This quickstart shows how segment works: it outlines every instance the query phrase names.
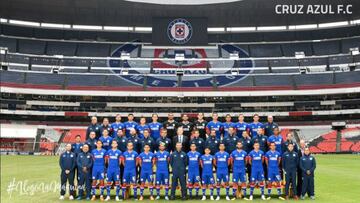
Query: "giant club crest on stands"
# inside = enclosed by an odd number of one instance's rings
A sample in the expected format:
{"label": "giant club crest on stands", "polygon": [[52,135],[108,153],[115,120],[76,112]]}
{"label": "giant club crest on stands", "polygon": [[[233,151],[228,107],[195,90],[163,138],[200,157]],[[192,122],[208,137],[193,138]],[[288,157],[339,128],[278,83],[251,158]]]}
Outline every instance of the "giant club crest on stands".
{"label": "giant club crest on stands", "polygon": [[[195,58],[199,60],[186,60],[182,62],[182,67],[184,71],[184,75],[182,79],[182,87],[212,87],[216,81],[217,86],[226,86],[244,79],[247,75],[253,71],[254,63],[251,59],[243,59],[239,61],[237,66],[235,61],[229,60],[215,60],[208,63],[202,58],[208,58],[207,50],[203,49],[190,49],[186,50],[182,49],[158,49],[149,49],[145,50],[144,47],[140,52],[147,51],[147,57],[149,54],[154,58],[174,58],[176,53],[183,53],[186,58]],[[117,73],[119,77],[137,85],[143,85],[145,77],[143,73],[147,72],[150,68],[154,69],[152,73],[146,77],[147,86],[152,87],[177,87],[177,80],[176,71],[178,66],[174,60],[154,60],[150,61],[132,60],[126,60],[121,63],[120,59],[112,59],[108,61],[108,66],[115,68],[124,67],[129,68],[129,74],[127,75],[120,74],[120,70],[112,70],[113,73]],[[118,47],[112,52],[111,57],[119,57],[124,52],[129,53],[133,56],[136,56],[141,46],[135,43],[129,43]],[[239,53],[240,59],[249,57],[248,53],[242,49],[240,47],[228,44],[219,45],[222,50],[223,55],[228,55],[235,52]],[[215,81],[213,75],[207,74],[206,67],[211,68],[217,68],[217,75]],[[235,66],[240,67],[240,75],[232,75],[231,70]],[[218,50],[212,50],[216,52]],[[191,57],[189,54],[191,51]]]}

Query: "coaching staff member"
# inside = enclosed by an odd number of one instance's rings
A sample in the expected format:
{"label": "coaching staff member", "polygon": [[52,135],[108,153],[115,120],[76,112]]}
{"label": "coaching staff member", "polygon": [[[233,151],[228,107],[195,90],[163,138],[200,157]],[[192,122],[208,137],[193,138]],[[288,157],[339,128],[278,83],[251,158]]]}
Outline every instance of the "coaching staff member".
{"label": "coaching staff member", "polygon": [[291,182],[293,191],[292,189],[294,195],[294,199],[298,199],[297,193],[296,176],[299,159],[298,157],[298,153],[294,151],[294,144],[289,142],[288,147],[288,151],[283,154],[282,159],[282,167],[284,171],[286,184],[285,185],[285,193],[287,201],[289,198],[289,188]]}
{"label": "coaching staff member", "polygon": [[86,188],[86,199],[90,201],[91,183],[91,171],[93,164],[93,158],[90,152],[89,151],[89,147],[86,143],[82,148],[82,152],[78,154],[77,159],[77,165],[79,172],[79,178],[78,187],[79,193],[78,191],[79,196],[78,196],[77,200],[81,200],[83,198],[84,192],[84,188]]}
{"label": "coaching staff member", "polygon": [[304,150],[304,155],[300,160],[300,166],[302,173],[302,186],[301,199],[304,199],[305,193],[309,193],[308,194],[313,201],[315,199],[314,190],[314,173],[316,166],[316,162],[314,157],[310,155],[310,150],[307,146]]}
{"label": "coaching staff member", "polygon": [[74,188],[75,190],[74,181],[75,171],[74,171],[76,164],[76,158],[75,153],[71,152],[72,145],[71,144],[67,144],[65,148],[66,150],[65,152],[60,155],[60,159],[59,162],[61,170],[61,190],[60,195],[61,195],[59,199],[63,201],[66,190],[66,186],[67,180],[69,183],[69,189],[70,193],[69,200],[73,200],[74,198]]}
{"label": "coaching staff member", "polygon": [[189,150],[189,137],[188,137],[184,135],[184,131],[182,126],[180,126],[180,128],[179,126],[177,130],[177,134],[174,138],[173,136],[172,144],[173,142],[173,149],[171,150],[176,151],[176,145],[179,141],[181,143],[183,147],[182,148],[183,151],[187,153]]}
{"label": "coaching staff member", "polygon": [[176,142],[176,150],[171,154],[170,159],[170,164],[172,168],[172,174],[173,172],[172,180],[171,195],[170,199],[173,200],[175,199],[175,193],[178,182],[179,181],[180,182],[181,190],[182,200],[186,200],[187,199],[186,194],[187,189],[186,186],[186,168],[188,164],[188,158],[186,153],[182,151],[182,143],[178,142],[177,144]]}

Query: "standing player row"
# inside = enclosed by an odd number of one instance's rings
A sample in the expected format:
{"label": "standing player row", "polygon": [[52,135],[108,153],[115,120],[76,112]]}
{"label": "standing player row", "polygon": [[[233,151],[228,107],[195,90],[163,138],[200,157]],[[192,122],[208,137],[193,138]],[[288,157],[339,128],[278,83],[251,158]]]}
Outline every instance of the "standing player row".
{"label": "standing player row", "polygon": [[110,124],[108,118],[103,118],[103,123],[99,125],[96,117],[91,117],[91,123],[88,127],[87,132],[87,139],[91,131],[96,133],[96,139],[103,135],[102,134],[103,129],[107,129],[110,136],[116,138],[118,130],[122,130],[126,137],[131,137],[131,129],[135,129],[139,137],[143,137],[144,130],[150,130],[150,137],[156,140],[160,137],[160,129],[166,129],[168,138],[172,139],[176,134],[177,127],[182,127],[184,131],[184,135],[188,137],[192,136],[192,131],[196,129],[199,130],[200,137],[204,139],[209,135],[211,130],[215,130],[217,139],[221,139],[228,136],[228,131],[230,127],[234,128],[238,137],[242,137],[243,131],[248,131],[250,137],[256,137],[258,128],[263,128],[265,135],[270,136],[273,134],[273,129],[278,126],[273,120],[272,116],[267,116],[267,122],[263,124],[264,123],[259,122],[259,115],[254,114],[253,118],[253,122],[247,124],[244,120],[244,114],[239,114],[237,122],[232,122],[232,118],[230,114],[227,114],[225,118],[225,122],[220,122],[217,113],[212,113],[212,120],[208,123],[204,118],[204,114],[200,112],[197,116],[197,120],[193,122],[189,122],[189,118],[186,114],[182,115],[180,122],[175,121],[173,113],[169,113],[166,121],[162,123],[158,122],[158,114],[152,114],[152,120],[150,123],[146,123],[146,117],[140,117],[139,123],[135,122],[133,114],[128,114],[126,122],[121,122],[121,115],[116,115],[115,122]]}
{"label": "standing player row", "polygon": [[[162,184],[165,188],[165,199],[168,199],[169,181],[169,163],[174,173],[173,177],[171,199],[174,198],[177,183],[174,179],[176,167],[172,164],[177,155],[181,155],[184,158],[182,163],[189,168],[187,173],[189,194],[192,198],[192,189],[195,188],[196,192],[196,196],[198,196],[201,181],[203,195],[202,200],[206,200],[206,189],[210,188],[210,199],[214,200],[213,193],[214,187],[216,186],[217,195],[216,200],[220,200],[220,188],[223,183],[226,189],[226,199],[230,201],[229,192],[230,187],[229,182],[229,172],[231,167],[233,172],[233,199],[235,199],[237,190],[241,184],[243,196],[246,196],[246,164],[251,165],[250,186],[250,195],[249,200],[253,200],[253,192],[256,184],[261,188],[261,198],[265,200],[264,190],[265,184],[264,170],[268,172],[268,199],[270,199],[272,184],[276,184],[278,191],[279,199],[284,199],[281,195],[281,178],[279,169],[283,168],[286,179],[286,189],[285,187],[286,198],[288,198],[290,182],[295,189],[296,187],[296,173],[299,160],[297,153],[293,151],[293,143],[288,144],[288,151],[281,156],[276,150],[275,142],[270,144],[270,150],[266,154],[260,150],[260,146],[258,142],[254,142],[254,149],[248,154],[242,148],[242,142],[237,142],[235,150],[230,154],[225,151],[225,144],[221,143],[219,146],[219,151],[213,157],[210,153],[210,148],[206,147],[204,156],[196,151],[196,144],[191,144],[191,151],[183,155],[181,151],[182,145],[178,142],[176,146],[176,151],[171,154],[165,150],[165,145],[161,144],[158,152],[154,153],[150,152],[150,145],[144,145],[144,151],[139,154],[133,150],[133,143],[127,143],[127,150],[123,152],[117,149],[117,142],[112,140],[111,149],[107,151],[102,148],[102,143],[99,139],[96,144],[96,149],[92,150],[91,155],[88,151],[88,145],[84,145],[82,153],[76,158],[81,171],[82,180],[90,178],[88,171],[92,170],[92,200],[95,200],[96,186],[99,181],[100,189],[100,199],[103,200],[105,171],[107,179],[107,198],[104,200],[110,200],[110,188],[113,181],[116,186],[116,200],[119,200],[120,182],[120,175],[122,176],[122,197],[125,198],[125,192],[127,187],[132,186],[134,191],[134,198],[137,199],[138,184],[136,167],[140,167],[140,200],[143,200],[144,189],[145,183],[148,183],[150,192],[150,199],[153,199],[153,169],[156,165],[156,185],[157,195],[156,199],[160,199],[160,187]],[[312,174],[315,168],[315,160],[311,157],[306,160],[301,159],[300,166],[305,172]],[[180,182],[182,189],[182,199],[186,198],[185,181],[180,178]],[[60,164],[63,170],[70,161],[75,159],[64,159],[60,158]],[[90,199],[89,184],[81,185],[85,182],[80,182],[80,188],[87,188],[87,198]],[[213,169],[216,168],[216,184],[213,175]],[[120,165],[124,167],[124,173],[120,174]],[[82,198],[83,191],[79,191],[79,199]],[[281,157],[283,158],[282,167],[279,167]],[[62,156],[69,154],[69,149]],[[309,151],[304,154],[309,157]],[[64,188],[64,183],[62,178],[62,188]],[[70,191],[73,186],[70,181]],[[81,163],[87,163],[86,167]],[[186,175],[184,171],[183,178]]]}

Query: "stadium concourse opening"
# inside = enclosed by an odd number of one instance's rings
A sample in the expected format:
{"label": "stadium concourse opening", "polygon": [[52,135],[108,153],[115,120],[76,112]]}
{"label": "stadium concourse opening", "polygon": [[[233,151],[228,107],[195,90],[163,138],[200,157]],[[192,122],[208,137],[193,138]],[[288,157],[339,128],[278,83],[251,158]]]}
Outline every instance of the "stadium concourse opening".
{"label": "stadium concourse opening", "polygon": [[348,188],[360,188],[360,177],[357,170],[360,166],[360,1],[354,0],[281,1],[273,0],[208,0],[200,1],[178,0],[94,0],[48,1],[38,0],[26,1],[0,0],[0,114],[1,202],[8,203],[33,202],[42,203],[78,200],[107,201],[165,201],[247,200],[279,202],[285,200],[315,200],[320,203],[337,202],[351,203],[359,202],[358,194]]}

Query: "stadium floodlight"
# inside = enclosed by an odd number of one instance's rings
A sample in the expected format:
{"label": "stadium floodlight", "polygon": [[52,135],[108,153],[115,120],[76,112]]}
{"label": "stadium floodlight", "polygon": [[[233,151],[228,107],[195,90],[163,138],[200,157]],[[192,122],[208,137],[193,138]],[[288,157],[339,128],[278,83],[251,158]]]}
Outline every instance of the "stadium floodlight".
{"label": "stadium floodlight", "polygon": [[124,75],[128,75],[129,73],[129,69],[127,68],[122,68],[121,70],[121,74]]}
{"label": "stadium floodlight", "polygon": [[135,32],[152,32],[152,27],[135,27]]}
{"label": "stadium floodlight", "polygon": [[232,60],[239,60],[239,55],[236,51],[235,53],[230,53],[229,55],[229,59]]}
{"label": "stadium floodlight", "polygon": [[40,23],[38,22],[27,21],[17,20],[9,20],[10,25],[11,24],[20,25],[29,26],[40,27]]}
{"label": "stadium floodlight", "polygon": [[338,22],[324,23],[318,24],[319,29],[320,28],[324,28],[335,27],[346,26],[350,23],[347,21],[342,21]]}
{"label": "stadium floodlight", "polygon": [[104,30],[109,31],[133,31],[134,28],[133,27],[117,26],[104,26],[104,28],[103,26]]}
{"label": "stadium floodlight", "polygon": [[6,47],[0,47],[0,54],[5,55],[7,54],[8,50],[8,48]]}
{"label": "stadium floodlight", "polygon": [[305,58],[305,53],[303,52],[295,52],[295,58],[297,59],[301,59]]}
{"label": "stadium floodlight", "polygon": [[130,60],[131,56],[130,57],[130,53],[124,52],[122,52],[120,58],[122,60]]}
{"label": "stadium floodlight", "polygon": [[353,55],[359,55],[359,47],[352,47],[354,48],[350,48],[349,50],[351,54],[351,55],[355,56]]}
{"label": "stadium floodlight", "polygon": [[184,69],[183,68],[180,68],[176,69],[176,75],[179,76],[183,76],[184,74]]}
{"label": "stadium floodlight", "polygon": [[227,27],[226,30],[228,32],[243,32],[252,31],[256,31],[256,27]]}
{"label": "stadium floodlight", "polygon": [[332,122],[332,129],[337,130],[341,130],[346,128],[346,122],[345,121],[342,121],[338,122]]}
{"label": "stadium floodlight", "polygon": [[281,30],[285,30],[288,28],[285,26],[261,26],[256,28],[258,29],[256,30],[261,31],[276,31]]}
{"label": "stadium floodlight", "polygon": [[175,55],[175,59],[176,61],[180,61],[180,62],[185,60],[185,55],[182,53],[178,53],[176,54]]}
{"label": "stadium floodlight", "polygon": [[231,75],[239,75],[239,73],[238,69],[231,69]]}
{"label": "stadium floodlight", "polygon": [[316,24],[305,24],[303,25],[291,25],[287,28],[290,30],[295,30],[310,29],[316,29],[318,25]]}
{"label": "stadium floodlight", "polygon": [[41,23],[41,27],[52,28],[68,29],[72,28],[71,27],[71,25],[69,24],[64,24],[48,23]]}
{"label": "stadium floodlight", "polygon": [[350,24],[353,25],[360,24],[360,19],[358,19],[350,21]]}
{"label": "stadium floodlight", "polygon": [[86,30],[102,30],[102,26],[88,25],[73,25],[72,27],[73,29]]}
{"label": "stadium floodlight", "polygon": [[225,27],[211,27],[207,28],[207,31],[210,32],[225,32]]}
{"label": "stadium floodlight", "polygon": [[59,59],[63,59],[64,57],[64,55],[55,55],[53,56]]}

